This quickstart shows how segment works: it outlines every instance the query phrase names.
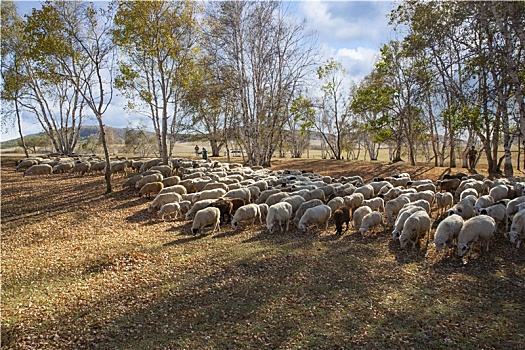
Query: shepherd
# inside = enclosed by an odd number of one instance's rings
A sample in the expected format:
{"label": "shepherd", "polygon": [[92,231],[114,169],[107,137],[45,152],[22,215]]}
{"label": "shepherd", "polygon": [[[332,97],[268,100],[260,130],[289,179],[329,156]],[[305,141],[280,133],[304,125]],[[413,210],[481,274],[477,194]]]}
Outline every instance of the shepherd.
{"label": "shepherd", "polygon": [[475,168],[475,164],[478,152],[473,145],[471,148],[468,152],[468,156],[469,166],[470,169],[474,169]]}

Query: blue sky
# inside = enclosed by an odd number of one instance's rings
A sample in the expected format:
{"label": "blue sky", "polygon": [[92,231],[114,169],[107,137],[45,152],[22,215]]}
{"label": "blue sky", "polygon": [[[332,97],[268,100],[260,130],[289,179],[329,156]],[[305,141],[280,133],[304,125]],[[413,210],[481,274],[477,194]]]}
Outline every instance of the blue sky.
{"label": "blue sky", "polygon": [[[320,64],[332,57],[341,62],[347,70],[351,80],[358,82],[372,70],[375,59],[379,52],[379,48],[390,40],[396,38],[396,34],[388,24],[388,14],[396,5],[395,1],[330,1],[309,0],[305,1],[291,1],[290,9],[296,17],[306,19],[310,28],[316,31],[323,59]],[[106,119],[106,125],[118,127],[125,127],[130,117],[120,106],[115,106],[108,112],[111,117]],[[24,135],[40,132],[41,128],[37,121],[25,120],[23,126]],[[20,13],[30,13],[32,7],[40,7],[40,2],[30,1],[17,1]],[[0,137],[2,141],[19,137],[14,127],[9,130],[2,130]],[[88,121],[84,124],[95,124],[95,121]]]}

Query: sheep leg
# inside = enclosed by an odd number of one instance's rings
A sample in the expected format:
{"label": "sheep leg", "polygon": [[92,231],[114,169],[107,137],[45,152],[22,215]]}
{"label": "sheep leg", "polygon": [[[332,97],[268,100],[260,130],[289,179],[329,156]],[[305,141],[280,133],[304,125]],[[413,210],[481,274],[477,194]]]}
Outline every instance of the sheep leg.
{"label": "sheep leg", "polygon": [[290,231],[289,230],[289,220],[287,220],[286,223],[286,232]]}

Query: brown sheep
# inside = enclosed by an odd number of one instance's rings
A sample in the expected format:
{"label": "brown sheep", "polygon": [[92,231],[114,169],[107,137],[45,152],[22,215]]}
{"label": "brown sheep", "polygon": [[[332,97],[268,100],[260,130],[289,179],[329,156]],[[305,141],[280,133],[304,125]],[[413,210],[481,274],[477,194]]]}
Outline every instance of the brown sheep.
{"label": "brown sheep", "polygon": [[451,179],[439,180],[436,183],[437,190],[441,192],[442,191],[454,193],[459,186],[461,182],[462,181],[456,178],[449,178]]}
{"label": "brown sheep", "polygon": [[151,198],[151,194],[155,195],[155,196],[162,190],[164,186],[162,182],[151,182],[153,183],[148,183],[141,187],[140,191],[139,192],[139,197],[143,197],[141,196],[144,195],[149,199]]}
{"label": "brown sheep", "polygon": [[336,231],[338,235],[342,235],[343,223],[346,223],[346,228],[345,232],[347,231],[349,227],[350,217],[350,208],[345,206],[339,208],[334,212],[333,217],[335,222],[336,230]]}
{"label": "brown sheep", "polygon": [[221,219],[224,219],[224,223],[229,223],[227,222],[231,221],[232,215],[232,210],[233,206],[232,201],[226,200],[219,200],[215,202],[210,204],[209,207],[215,207],[219,209],[220,211],[220,215]]}

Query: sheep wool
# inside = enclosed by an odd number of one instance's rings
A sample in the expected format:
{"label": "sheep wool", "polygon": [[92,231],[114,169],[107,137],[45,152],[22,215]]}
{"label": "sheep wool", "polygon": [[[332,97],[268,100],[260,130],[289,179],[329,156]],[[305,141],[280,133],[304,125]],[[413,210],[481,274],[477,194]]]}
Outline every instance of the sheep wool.
{"label": "sheep wool", "polygon": [[269,207],[267,216],[266,217],[266,222],[267,228],[271,234],[274,232],[276,224],[279,226],[280,232],[282,232],[282,222],[286,223],[286,232],[289,228],[289,221],[292,215],[292,208],[291,204],[284,202],[279,202]]}
{"label": "sheep wool", "polygon": [[[412,247],[415,248],[416,243],[421,237],[425,232],[430,233],[431,225],[431,221],[429,216],[426,211],[418,211],[411,215],[405,222],[401,233],[399,238],[401,250],[405,248],[408,242],[412,242]],[[427,242],[428,245],[428,239]]]}
{"label": "sheep wool", "polygon": [[496,230],[496,222],[492,217],[484,215],[480,216],[476,216],[469,219],[464,222],[463,226],[458,235],[458,240],[457,244],[458,254],[461,258],[468,250],[468,255],[470,259],[472,251],[472,245],[478,242],[483,246],[484,243],[487,251],[489,250],[489,244]]}
{"label": "sheep wool", "polygon": [[248,204],[241,207],[237,209],[231,222],[231,226],[233,230],[237,229],[240,222],[251,221],[251,225],[254,225],[257,219],[261,225],[262,223],[260,206],[252,202],[252,204]]}
{"label": "sheep wool", "polygon": [[301,218],[299,222],[298,228],[303,232],[307,232],[309,226],[313,224],[317,225],[321,224],[325,224],[324,230],[326,231],[328,227],[328,222],[331,216],[332,212],[331,208],[327,205],[322,205],[307,209]]}
{"label": "sheep wool", "polygon": [[24,171],[23,176],[24,177],[28,175],[48,175],[52,174],[53,169],[50,165],[46,164],[36,164],[31,166]]}
{"label": "sheep wool", "polygon": [[145,184],[147,185],[142,186],[139,192],[139,197],[146,196],[149,200],[149,197],[150,199],[152,194],[156,196],[163,188],[163,186],[162,182],[154,182],[150,183]]}
{"label": "sheep wool", "polygon": [[[462,217],[456,214],[444,218],[439,224],[436,229],[433,242],[435,246],[436,252],[438,252],[447,245],[451,247],[457,239],[460,231],[463,226],[464,221]],[[443,255],[446,253],[443,249]]]}
{"label": "sheep wool", "polygon": [[353,219],[354,229],[358,230],[361,226],[362,221],[364,217],[370,213],[372,213],[372,209],[367,206],[363,206],[358,208],[353,212]]}
{"label": "sheep wool", "polygon": [[374,231],[376,226],[383,226],[383,217],[381,213],[377,211],[373,211],[363,217],[359,230],[360,231],[362,236],[364,236],[366,232],[370,229],[372,229],[372,234]]}
{"label": "sheep wool", "polygon": [[178,216],[180,212],[180,206],[178,202],[174,202],[172,203],[167,203],[163,205],[157,214],[157,216],[163,220],[165,220],[165,216],[176,219]]}
{"label": "sheep wool", "polygon": [[194,235],[200,232],[200,233],[204,234],[204,228],[207,226],[213,226],[211,233],[212,235],[216,231],[220,231],[220,209],[213,207],[209,207],[200,210],[196,213],[192,225],[192,232]]}

